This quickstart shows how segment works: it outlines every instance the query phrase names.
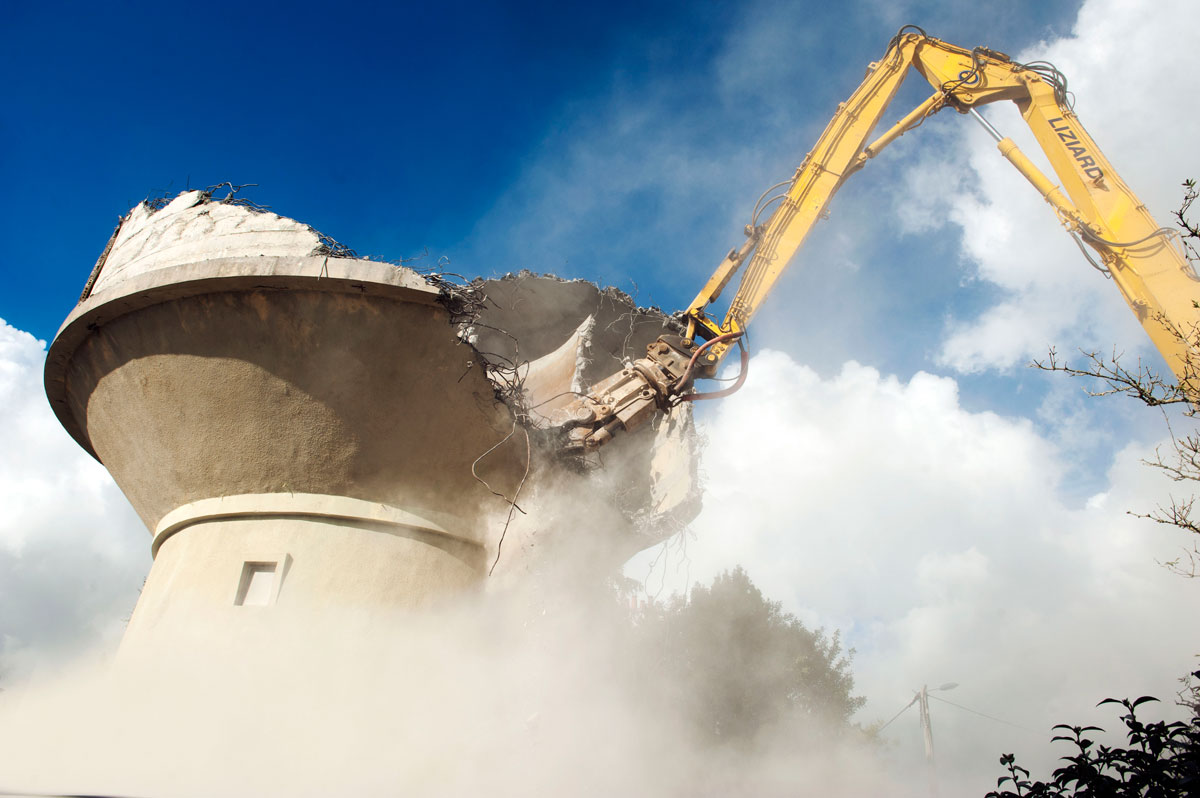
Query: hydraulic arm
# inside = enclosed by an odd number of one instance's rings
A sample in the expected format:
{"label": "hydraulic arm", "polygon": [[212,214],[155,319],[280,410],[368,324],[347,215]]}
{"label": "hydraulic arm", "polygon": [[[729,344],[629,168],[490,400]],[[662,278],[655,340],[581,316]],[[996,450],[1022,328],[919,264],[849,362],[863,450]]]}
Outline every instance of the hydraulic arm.
{"label": "hydraulic arm", "polygon": [[[621,429],[629,429],[680,401],[724,395],[736,388],[705,395],[692,393],[694,379],[712,376],[734,343],[740,344],[747,326],[844,181],[898,137],[946,107],[975,117],[997,141],[998,149],[1044,198],[1093,264],[1112,279],[1187,393],[1200,395],[1200,382],[1193,373],[1192,344],[1200,317],[1200,283],[1169,229],[1160,227],[1099,150],[1074,113],[1062,74],[1048,63],[1020,64],[1002,53],[980,47],[968,51],[930,37],[914,26],[906,26],[891,42],[883,58],[869,66],[866,77],[846,102],[842,103],[814,147],[791,178],[765,191],[755,208],[742,246],[729,252],[682,315],[687,328],[683,335],[663,335],[640,359],[572,403],[563,415],[567,451],[589,451],[602,445]],[[978,106],[1004,100],[1014,102],[1053,167],[1061,188],[975,111]],[[872,141],[871,134],[905,79],[915,70],[935,89],[927,99]],[[740,270],[741,281],[720,322],[708,310]],[[742,380],[747,358],[742,347]]]}

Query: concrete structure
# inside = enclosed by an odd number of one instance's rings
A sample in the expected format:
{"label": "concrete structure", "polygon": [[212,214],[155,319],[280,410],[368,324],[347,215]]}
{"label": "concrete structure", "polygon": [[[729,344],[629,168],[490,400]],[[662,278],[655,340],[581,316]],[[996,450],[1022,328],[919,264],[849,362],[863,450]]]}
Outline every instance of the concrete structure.
{"label": "concrete structure", "polygon": [[563,468],[537,431],[540,408],[552,407],[557,386],[584,387],[628,357],[640,357],[667,322],[659,312],[635,308],[626,296],[585,283],[522,275],[460,289],[402,266],[356,259],[301,223],[192,190],[156,210],[143,202],[124,218],[48,352],[46,390],[57,415],[74,439],[107,467],[147,526],[155,559],[122,648],[144,651],[259,638],[270,624],[299,623],[323,606],[416,607],[481,586],[496,561],[496,576],[514,579],[547,565],[534,551],[561,552],[554,540],[588,538],[587,557],[604,569],[678,529],[698,508],[691,417],[681,415],[605,453],[605,466]]}

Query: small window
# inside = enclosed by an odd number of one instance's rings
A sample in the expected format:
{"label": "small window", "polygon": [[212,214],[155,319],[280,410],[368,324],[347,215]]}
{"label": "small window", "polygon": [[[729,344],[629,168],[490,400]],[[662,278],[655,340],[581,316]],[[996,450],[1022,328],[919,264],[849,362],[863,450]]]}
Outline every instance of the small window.
{"label": "small window", "polygon": [[245,562],[242,571],[235,603],[239,606],[266,606],[273,603],[276,595],[277,562]]}

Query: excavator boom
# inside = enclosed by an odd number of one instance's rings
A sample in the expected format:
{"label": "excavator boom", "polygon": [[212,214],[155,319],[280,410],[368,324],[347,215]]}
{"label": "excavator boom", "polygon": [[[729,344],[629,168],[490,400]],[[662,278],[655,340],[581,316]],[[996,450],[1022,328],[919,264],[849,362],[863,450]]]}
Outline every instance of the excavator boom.
{"label": "excavator boom", "polygon": [[[631,429],[658,411],[698,396],[690,392],[696,377],[711,377],[732,346],[739,343],[747,327],[845,180],[899,137],[946,107],[975,117],[996,140],[999,151],[1043,197],[1095,267],[1111,277],[1187,394],[1200,397],[1200,380],[1193,375],[1195,334],[1200,318],[1200,282],[1174,238],[1175,232],[1158,224],[1109,163],[1075,115],[1063,75],[1047,63],[1022,64],[997,51],[979,47],[968,51],[933,38],[914,26],[905,26],[893,39],[882,59],[869,65],[865,79],[839,109],[792,177],[765,191],[754,209],[743,245],[729,252],[682,315],[687,327],[684,336],[663,336],[615,382],[623,387],[616,398],[607,379],[564,411],[559,424],[568,431],[567,451],[588,451],[606,443],[619,429]],[[1014,102],[1052,166],[1061,188],[977,112],[977,107],[999,101]],[[906,78],[916,72],[934,88],[930,96],[873,141],[871,135]],[[740,270],[740,283],[720,321],[709,310]]]}

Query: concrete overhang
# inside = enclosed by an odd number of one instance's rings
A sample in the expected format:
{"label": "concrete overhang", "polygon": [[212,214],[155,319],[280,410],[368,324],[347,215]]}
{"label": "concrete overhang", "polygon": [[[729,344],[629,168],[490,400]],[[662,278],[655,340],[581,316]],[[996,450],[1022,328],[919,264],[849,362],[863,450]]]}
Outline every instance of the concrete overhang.
{"label": "concrete overhang", "polygon": [[66,385],[66,369],[77,348],[93,331],[119,317],[158,304],[206,294],[230,292],[307,290],[376,297],[433,306],[438,302],[439,290],[415,273],[385,262],[324,256],[248,256],[210,259],[175,265],[133,275],[90,294],[75,307],[61,325],[49,349],[44,375],[45,390],[54,412],[68,433],[91,455],[99,460],[84,427],[68,408]]}

